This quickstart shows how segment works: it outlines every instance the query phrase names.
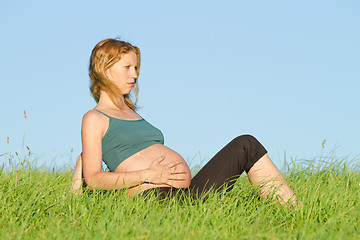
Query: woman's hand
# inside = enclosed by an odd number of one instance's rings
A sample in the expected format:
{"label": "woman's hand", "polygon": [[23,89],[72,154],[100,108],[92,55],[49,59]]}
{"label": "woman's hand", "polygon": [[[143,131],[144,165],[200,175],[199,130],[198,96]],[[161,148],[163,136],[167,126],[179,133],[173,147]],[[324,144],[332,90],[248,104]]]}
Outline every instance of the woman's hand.
{"label": "woman's hand", "polygon": [[171,185],[175,181],[185,181],[184,174],[188,172],[186,170],[183,166],[183,162],[178,162],[166,164],[160,164],[164,161],[165,157],[166,156],[162,156],[157,159],[153,161],[147,170],[149,171],[149,178],[145,181],[147,182],[155,184],[164,184]]}

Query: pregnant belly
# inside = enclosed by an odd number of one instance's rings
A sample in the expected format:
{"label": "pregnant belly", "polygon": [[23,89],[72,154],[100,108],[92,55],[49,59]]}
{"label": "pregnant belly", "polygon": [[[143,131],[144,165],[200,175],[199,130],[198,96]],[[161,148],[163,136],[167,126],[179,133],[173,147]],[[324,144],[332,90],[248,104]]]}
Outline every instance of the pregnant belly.
{"label": "pregnant belly", "polygon": [[[153,161],[161,156],[165,156],[165,158],[161,164],[165,164],[181,162],[181,167],[185,169],[187,173],[179,175],[182,178],[186,180],[182,181],[173,181],[170,186],[177,188],[185,188],[189,186],[191,181],[191,177],[190,170],[185,160],[178,153],[167,147],[163,145],[159,144],[154,144],[131,156],[124,161],[116,168],[115,172],[123,172],[143,170],[148,168]],[[144,183],[140,185],[129,189],[127,193],[131,196],[135,194],[151,188],[162,187],[169,187],[169,185],[157,185],[148,183]]]}

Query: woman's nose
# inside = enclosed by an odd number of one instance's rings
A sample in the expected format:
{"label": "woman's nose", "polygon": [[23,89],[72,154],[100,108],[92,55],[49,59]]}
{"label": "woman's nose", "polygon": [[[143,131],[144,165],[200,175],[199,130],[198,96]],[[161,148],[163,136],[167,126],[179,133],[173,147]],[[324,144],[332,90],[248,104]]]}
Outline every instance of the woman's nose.
{"label": "woman's nose", "polygon": [[133,78],[137,78],[138,76],[136,71],[134,67],[133,70],[131,74],[131,75]]}

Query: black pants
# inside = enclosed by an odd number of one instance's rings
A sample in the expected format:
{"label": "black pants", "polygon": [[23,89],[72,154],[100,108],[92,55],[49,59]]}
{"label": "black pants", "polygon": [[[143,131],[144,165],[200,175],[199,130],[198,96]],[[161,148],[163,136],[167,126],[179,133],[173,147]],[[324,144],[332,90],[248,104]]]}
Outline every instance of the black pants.
{"label": "black pants", "polygon": [[185,189],[179,189],[168,187],[162,187],[154,189],[150,189],[143,192],[145,194],[153,192],[162,199],[168,196],[179,196],[180,192],[193,197],[199,197],[204,193],[212,189],[216,191],[226,187],[226,190],[231,190],[236,180],[244,171],[248,173],[252,166],[263,156],[268,152],[257,139],[250,135],[242,135],[234,139],[216,154],[192,179],[191,182],[190,187]]}

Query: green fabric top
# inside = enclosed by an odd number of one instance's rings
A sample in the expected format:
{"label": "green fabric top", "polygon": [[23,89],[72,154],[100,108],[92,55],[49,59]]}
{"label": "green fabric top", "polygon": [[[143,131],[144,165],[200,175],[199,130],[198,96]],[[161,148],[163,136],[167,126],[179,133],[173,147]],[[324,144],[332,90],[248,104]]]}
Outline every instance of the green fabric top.
{"label": "green fabric top", "polygon": [[95,110],[109,117],[109,126],[102,140],[102,159],[107,165],[111,172],[114,172],[118,165],[126,159],[136,153],[154,144],[164,144],[164,138],[162,132],[158,129],[153,126],[144,119],[134,120],[124,120],[116,118],[111,117],[104,113],[96,109]]}

